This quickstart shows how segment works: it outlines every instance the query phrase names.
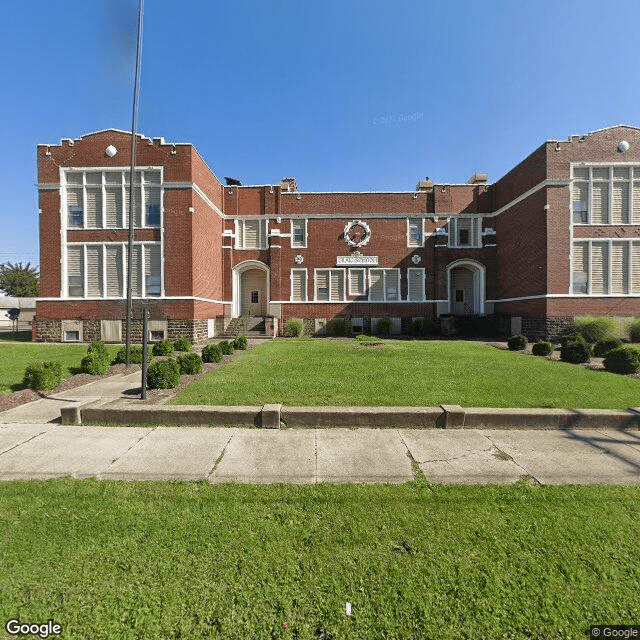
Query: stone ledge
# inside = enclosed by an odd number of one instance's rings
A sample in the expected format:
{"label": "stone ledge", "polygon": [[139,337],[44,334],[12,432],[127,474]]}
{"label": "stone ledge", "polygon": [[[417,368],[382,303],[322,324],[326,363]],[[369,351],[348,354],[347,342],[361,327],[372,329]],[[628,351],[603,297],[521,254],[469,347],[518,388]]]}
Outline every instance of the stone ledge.
{"label": "stone ledge", "polygon": [[621,429],[640,429],[640,410],[636,408],[625,410],[578,409],[466,408],[457,405],[443,405],[439,407],[284,407],[278,403],[260,406],[137,405],[132,400],[116,400],[108,403],[101,401],[69,405],[61,408],[62,424],[80,424],[88,422],[98,422],[128,424],[183,424],[187,425],[210,424],[221,426],[251,425],[264,428],[277,429],[284,423],[287,427],[298,428],[362,427],[375,428],[515,429],[589,429],[598,428]]}

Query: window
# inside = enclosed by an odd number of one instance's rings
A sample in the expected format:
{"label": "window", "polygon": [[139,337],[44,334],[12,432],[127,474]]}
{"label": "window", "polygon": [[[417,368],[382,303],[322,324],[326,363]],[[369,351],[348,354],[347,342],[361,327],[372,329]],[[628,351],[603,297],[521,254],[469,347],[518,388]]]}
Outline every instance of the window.
{"label": "window", "polygon": [[298,247],[305,248],[307,243],[306,234],[306,222],[305,218],[300,220],[291,220],[291,232],[292,236],[291,245],[293,247]]}
{"label": "window", "polygon": [[413,301],[424,301],[425,297],[425,268],[410,268],[407,270],[408,292],[408,300]]}
{"label": "window", "polygon": [[455,292],[455,302],[461,303],[464,302],[464,290],[456,289]]}
{"label": "window", "polygon": [[250,292],[250,300],[251,304],[258,304],[259,302],[259,291],[255,290]]}
{"label": "window", "polygon": [[369,279],[370,283],[369,290],[369,299],[372,301],[396,301],[400,300],[400,269],[369,269]]}
{"label": "window", "polygon": [[[65,198],[68,215],[67,224],[69,228],[128,228],[129,190],[129,172],[120,169],[101,171],[67,171],[66,176],[66,184],[63,188],[63,198]],[[162,209],[161,170],[136,170],[134,189],[134,223],[136,227],[149,226],[158,226],[160,222],[160,213]],[[144,204],[145,219],[143,222],[141,204]]]}
{"label": "window", "polygon": [[150,334],[150,338],[149,336],[150,341],[154,342],[158,342],[164,340],[165,334],[166,333],[162,330],[153,330],[149,332]]}
{"label": "window", "polygon": [[478,216],[474,217],[455,217],[450,220],[449,246],[454,247],[471,247],[478,248],[482,246],[481,236],[482,224],[482,218]]}
{"label": "window", "polygon": [[366,284],[365,269],[349,269],[349,295],[354,296],[362,296],[366,295]]}
{"label": "window", "polygon": [[344,282],[345,280],[345,269],[318,269],[315,273],[315,278],[316,294],[315,299],[318,301],[343,301],[345,292]]}
{"label": "window", "polygon": [[80,332],[77,330],[68,330],[64,332],[64,341],[67,342],[79,342],[80,340]]}
{"label": "window", "polygon": [[407,220],[408,230],[408,246],[413,247],[423,247],[423,222],[422,218],[417,220]]}
{"label": "window", "polygon": [[267,227],[267,223],[266,219],[249,219],[247,220],[236,220],[236,248],[243,249],[266,249]]}
{"label": "window", "polygon": [[622,166],[577,166],[572,168],[571,202],[573,224],[609,225],[630,224],[640,224],[640,167]]}
{"label": "window", "polygon": [[307,299],[306,287],[307,275],[306,269],[291,269],[291,301],[306,301]]}
{"label": "window", "polygon": [[[121,298],[126,295],[127,245],[120,243],[68,245],[67,249],[67,293],[68,297],[107,298]],[[149,296],[158,296],[162,294],[161,253],[160,243],[133,244],[132,294],[136,297]]]}
{"label": "window", "polygon": [[640,241],[616,240],[600,241],[589,240],[573,242],[572,293],[577,294],[606,295],[623,295],[640,293]]}

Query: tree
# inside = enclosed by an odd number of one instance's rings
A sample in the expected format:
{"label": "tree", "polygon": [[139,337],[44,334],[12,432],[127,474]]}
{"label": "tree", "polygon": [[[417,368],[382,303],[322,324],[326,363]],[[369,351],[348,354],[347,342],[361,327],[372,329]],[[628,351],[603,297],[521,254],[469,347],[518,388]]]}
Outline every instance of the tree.
{"label": "tree", "polygon": [[35,297],[39,295],[39,273],[37,268],[31,266],[29,261],[23,267],[22,263],[13,264],[10,262],[0,264],[0,290],[2,290],[8,295],[14,297]]}

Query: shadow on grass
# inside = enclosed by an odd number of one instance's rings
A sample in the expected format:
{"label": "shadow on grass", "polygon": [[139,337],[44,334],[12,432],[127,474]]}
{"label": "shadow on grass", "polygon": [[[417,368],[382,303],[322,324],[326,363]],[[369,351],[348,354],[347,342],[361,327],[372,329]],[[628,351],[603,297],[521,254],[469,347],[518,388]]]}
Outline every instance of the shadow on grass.
{"label": "shadow on grass", "polygon": [[0,342],[32,342],[31,330],[25,331],[19,331],[15,332],[7,331],[0,331]]}

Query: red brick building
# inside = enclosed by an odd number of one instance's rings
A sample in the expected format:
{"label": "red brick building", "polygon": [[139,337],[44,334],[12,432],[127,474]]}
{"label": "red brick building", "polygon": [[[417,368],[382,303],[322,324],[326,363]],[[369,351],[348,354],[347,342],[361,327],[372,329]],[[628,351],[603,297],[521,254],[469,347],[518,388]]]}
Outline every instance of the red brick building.
{"label": "red brick building", "polygon": [[[424,179],[408,192],[303,192],[292,177],[271,185],[221,184],[191,144],[166,143],[162,138],[138,137],[134,193],[135,221],[133,263],[134,330],[139,338],[141,308],[150,307],[152,338],[187,336],[197,342],[222,333],[233,323],[248,327],[247,318],[266,318],[266,330],[282,328],[288,318],[303,318],[309,330],[322,334],[327,320],[343,317],[355,331],[372,332],[380,318],[390,318],[393,333],[408,332],[413,319],[468,315],[499,317],[506,330],[534,337],[555,336],[576,315],[640,316],[640,129],[619,125],[561,141],[547,141],[497,182],[488,185],[485,174],[475,174],[466,184],[436,184]],[[111,129],[37,148],[41,251],[41,295],[37,304],[34,339],[45,341],[124,340],[128,226],[130,134]]]}

